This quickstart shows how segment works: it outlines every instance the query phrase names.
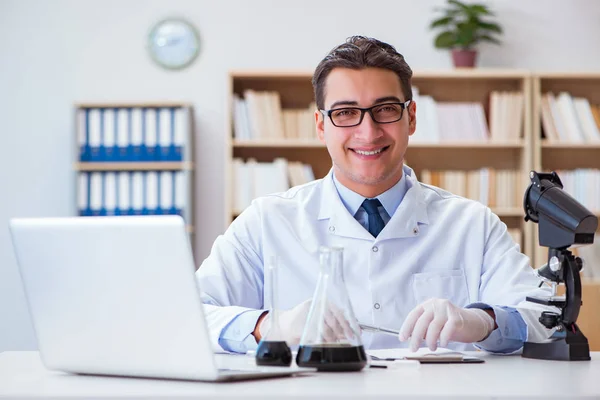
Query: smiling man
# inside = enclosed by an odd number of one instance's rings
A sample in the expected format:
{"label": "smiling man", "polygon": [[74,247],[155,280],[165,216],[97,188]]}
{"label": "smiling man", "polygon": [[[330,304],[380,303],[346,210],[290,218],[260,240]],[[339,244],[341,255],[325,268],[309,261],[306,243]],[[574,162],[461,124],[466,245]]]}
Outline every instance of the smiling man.
{"label": "smiling man", "polygon": [[[539,281],[498,217],[480,203],[456,196],[441,189],[419,183],[412,170],[403,164],[410,137],[415,131],[417,120],[417,104],[412,100],[411,69],[394,47],[375,39],[355,36],[333,49],[317,66],[313,78],[316,103],[315,120],[319,139],[325,143],[332,160],[332,170],[325,178],[279,193],[256,199],[215,242],[210,255],[196,272],[215,347],[237,352],[253,350],[270,325],[269,304],[265,304],[264,295],[271,283],[264,280],[264,262],[274,255],[282,259],[279,272],[280,324],[285,338],[292,346],[300,340],[319,272],[318,249],[320,245],[344,247],[344,276],[356,318],[362,323],[400,329],[399,338],[364,332],[361,339],[367,348],[410,346],[413,350],[424,344],[434,350],[438,345],[459,349],[472,349],[473,345],[492,352],[506,353],[519,350],[525,340],[542,341],[552,334],[538,322],[540,310],[524,303],[526,295],[547,295],[548,291],[537,288]],[[332,320],[332,331],[341,327]]]}

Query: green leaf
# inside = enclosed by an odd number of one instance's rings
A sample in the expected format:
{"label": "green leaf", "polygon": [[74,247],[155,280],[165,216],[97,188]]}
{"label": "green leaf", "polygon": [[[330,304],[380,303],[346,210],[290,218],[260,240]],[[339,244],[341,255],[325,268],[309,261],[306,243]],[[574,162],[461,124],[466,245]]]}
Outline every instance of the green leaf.
{"label": "green leaf", "polygon": [[471,11],[478,15],[490,15],[490,11],[489,10],[486,6],[479,4],[474,4],[470,6]]}
{"label": "green leaf", "polygon": [[454,20],[453,19],[453,18],[448,16],[447,17],[443,17],[433,21],[430,26],[430,30],[431,29],[438,27],[447,25]]}
{"label": "green leaf", "polygon": [[454,17],[462,13],[462,10],[458,9],[447,9],[437,8],[433,10],[443,14],[445,16],[450,17]]}
{"label": "green leaf", "polygon": [[487,35],[480,35],[478,38],[478,40],[482,41],[486,41],[491,42],[497,44],[501,44],[501,42],[497,39],[491,36]]}
{"label": "green leaf", "polygon": [[455,35],[453,32],[449,31],[445,31],[437,35],[435,39],[434,44],[436,48],[450,48],[455,46],[456,44],[456,40]]}
{"label": "green leaf", "polygon": [[458,46],[463,48],[467,48],[472,47],[472,45],[476,43],[476,35],[477,25],[468,21],[467,23],[463,23],[457,24],[456,41]]}
{"label": "green leaf", "polygon": [[452,4],[460,8],[466,12],[470,11],[469,10],[469,6],[466,5],[457,0],[448,0],[448,4]]}
{"label": "green leaf", "polygon": [[485,30],[501,33],[503,32],[501,27],[497,24],[495,23],[483,22],[479,22],[480,29],[481,28]]}

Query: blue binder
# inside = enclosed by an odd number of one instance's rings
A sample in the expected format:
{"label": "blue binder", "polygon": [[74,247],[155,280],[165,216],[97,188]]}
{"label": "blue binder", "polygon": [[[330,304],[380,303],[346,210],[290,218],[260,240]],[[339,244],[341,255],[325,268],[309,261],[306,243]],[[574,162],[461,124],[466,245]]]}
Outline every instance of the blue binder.
{"label": "blue binder", "polygon": [[160,136],[160,119],[159,121],[160,115],[160,111],[159,107],[154,109],[155,113],[155,130],[156,142],[154,148],[153,150],[152,148],[152,156],[151,154],[152,161],[159,161],[160,159],[160,145],[159,140]]}
{"label": "blue binder", "polygon": [[105,145],[105,137],[104,132],[105,128],[104,113],[105,112],[104,108],[99,108],[100,116],[99,120],[100,126],[100,144],[98,153],[96,161],[100,162],[104,162],[107,161],[107,157]]}
{"label": "blue binder", "polygon": [[133,172],[129,170],[129,208],[127,214],[130,215],[135,215],[137,214],[134,208],[133,199]]}
{"label": "blue binder", "polygon": [[[133,115],[134,109],[131,109],[129,125],[129,136],[130,142],[129,161],[143,161],[143,152],[142,148],[144,141],[144,127],[145,121],[143,108],[139,111],[139,115],[141,119],[139,122],[139,127],[137,123],[133,127]],[[140,143],[134,143],[133,136],[134,138],[134,134],[133,129],[140,129],[139,133],[141,137],[140,139]]]}
{"label": "blue binder", "polygon": [[[79,158],[81,162],[85,162],[89,161],[90,154],[89,135],[89,109],[83,109],[84,117],[84,143],[81,144],[80,149],[80,156]],[[79,125],[78,128],[82,128]]]}
{"label": "blue binder", "polygon": [[105,172],[101,172],[101,201],[100,216],[105,216],[107,215],[106,204],[106,176]]}
{"label": "blue binder", "polygon": [[[129,146],[131,142],[131,108],[123,108],[121,109],[115,109],[117,114],[115,129],[115,134],[117,138],[116,144],[117,146],[117,152],[116,161],[123,162],[129,161]],[[127,130],[127,140],[125,146],[119,146],[119,140],[120,134],[123,134],[122,130]],[[124,125],[119,124],[122,110],[125,110],[126,114],[126,124]]]}
{"label": "blue binder", "polygon": [[[90,130],[89,139],[89,153],[88,162],[98,162],[102,161],[103,157],[103,151],[101,151],[102,137],[102,114],[100,109],[91,108],[93,109],[88,109],[89,115]],[[96,117],[92,119],[92,115]],[[93,144],[91,139],[94,139]]]}
{"label": "blue binder", "polygon": [[147,200],[147,186],[146,182],[147,176],[145,172],[142,175],[142,200],[143,198],[142,205],[142,210],[141,214],[144,215],[148,215]]}
{"label": "blue binder", "polygon": [[175,142],[175,108],[172,107],[167,109],[169,121],[168,126],[168,133],[161,130],[166,127],[158,125],[158,135],[159,139],[162,135],[168,134],[169,138],[168,144],[162,143],[160,146],[160,150],[159,157],[160,161],[177,161],[174,140]]}
{"label": "blue binder", "polygon": [[120,195],[121,197],[120,190],[120,174],[116,172],[115,177],[115,186],[116,184],[115,193],[115,202],[116,200],[115,206],[114,215],[118,216],[123,215],[121,211],[120,204]]}
{"label": "blue binder", "polygon": [[80,173],[86,176],[86,198],[84,208],[80,210],[80,215],[83,216],[90,216],[91,214],[91,177],[89,172],[82,172]]}
{"label": "blue binder", "polygon": [[177,187],[176,183],[177,181],[176,176],[177,172],[173,170],[172,175],[173,184],[172,187],[172,205],[170,214],[179,215],[183,216],[183,210],[178,208],[177,209],[176,198],[177,198],[176,193],[176,187]]}
{"label": "blue binder", "polygon": [[[119,161],[119,150],[117,144],[118,122],[118,108],[114,108],[109,110],[105,110],[105,112],[112,112],[113,118],[111,127],[107,127],[105,124],[105,129],[112,129],[113,137],[113,143],[110,145],[104,142],[105,152],[105,161],[110,162],[114,162]],[[102,138],[105,140],[106,135]]]}
{"label": "blue binder", "polygon": [[[176,125],[175,119],[175,115],[176,109],[173,109],[172,112],[172,118],[171,125],[173,132],[172,136],[173,146],[172,153],[173,161],[179,162],[183,161],[183,152],[182,145],[178,143],[175,143],[175,131],[178,127]],[[178,108],[177,110],[180,110],[180,112],[184,112],[182,108]],[[183,127],[179,127],[179,129],[183,129]]]}

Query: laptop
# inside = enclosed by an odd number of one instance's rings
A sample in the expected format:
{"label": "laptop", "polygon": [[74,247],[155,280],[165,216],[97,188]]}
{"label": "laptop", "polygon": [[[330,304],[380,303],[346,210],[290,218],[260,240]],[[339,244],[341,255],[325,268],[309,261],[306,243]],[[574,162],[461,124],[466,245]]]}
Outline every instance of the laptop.
{"label": "laptop", "polygon": [[[224,360],[213,352],[195,273],[195,268],[191,248],[183,219],[178,216],[117,216],[113,217],[87,217],[12,219],[9,226],[42,361],[46,368],[70,373],[212,381],[222,381],[287,376],[310,369],[290,367],[258,367],[250,356],[230,355]],[[239,368],[220,368],[219,360]]]}

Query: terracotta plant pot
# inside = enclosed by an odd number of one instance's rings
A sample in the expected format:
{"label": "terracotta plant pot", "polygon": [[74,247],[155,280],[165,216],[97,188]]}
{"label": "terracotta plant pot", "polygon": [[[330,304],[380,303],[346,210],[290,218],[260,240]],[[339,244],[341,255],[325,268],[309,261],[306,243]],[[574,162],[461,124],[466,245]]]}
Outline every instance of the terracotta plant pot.
{"label": "terracotta plant pot", "polygon": [[453,62],[455,67],[466,67],[471,68],[475,67],[477,55],[477,51],[475,50],[456,49],[452,49],[452,56]]}

